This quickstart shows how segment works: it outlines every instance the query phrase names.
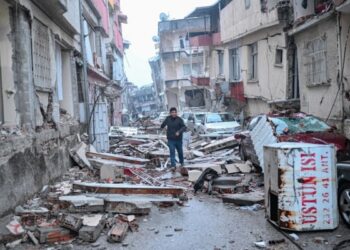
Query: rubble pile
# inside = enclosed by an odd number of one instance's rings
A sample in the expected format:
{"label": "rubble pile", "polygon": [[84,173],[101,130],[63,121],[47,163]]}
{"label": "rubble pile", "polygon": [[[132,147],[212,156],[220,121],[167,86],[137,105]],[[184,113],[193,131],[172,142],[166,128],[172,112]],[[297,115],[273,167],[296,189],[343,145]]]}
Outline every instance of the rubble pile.
{"label": "rubble pile", "polygon": [[236,150],[237,142],[233,137],[210,141],[205,140],[199,137],[192,139],[185,149],[185,166],[172,171],[168,168],[169,154],[165,137],[161,135],[149,134],[143,134],[126,137],[121,137],[111,148],[110,153],[98,153],[93,147],[82,142],[69,152],[78,166],[72,168],[63,177],[61,181],[53,185],[47,186],[35,197],[23,205],[16,208],[15,215],[7,224],[8,234],[13,237],[8,237],[6,241],[8,247],[13,247],[20,243],[39,245],[64,244],[88,244],[96,242],[102,233],[108,242],[122,242],[129,232],[137,232],[141,216],[149,214],[153,205],[161,207],[178,206],[184,205],[192,191],[201,191],[216,195],[224,201],[239,205],[249,206],[254,205],[256,209],[260,209],[263,197],[261,189],[262,181],[259,174],[255,173],[253,165],[249,162],[241,161]]}

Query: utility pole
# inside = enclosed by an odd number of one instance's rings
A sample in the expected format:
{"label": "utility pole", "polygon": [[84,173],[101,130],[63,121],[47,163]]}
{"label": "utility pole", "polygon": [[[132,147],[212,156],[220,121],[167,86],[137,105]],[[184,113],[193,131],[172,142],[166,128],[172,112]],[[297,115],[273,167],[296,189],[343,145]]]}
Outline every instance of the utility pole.
{"label": "utility pole", "polygon": [[89,146],[91,144],[90,125],[90,120],[89,122],[90,116],[89,97],[89,93],[87,77],[87,61],[86,56],[85,35],[84,24],[83,9],[83,5],[82,1],[84,0],[79,0],[79,4],[80,22],[80,33],[81,47],[83,63],[83,73],[82,77],[83,85],[82,83],[83,88],[83,92],[85,108],[85,117],[87,126],[87,130]]}

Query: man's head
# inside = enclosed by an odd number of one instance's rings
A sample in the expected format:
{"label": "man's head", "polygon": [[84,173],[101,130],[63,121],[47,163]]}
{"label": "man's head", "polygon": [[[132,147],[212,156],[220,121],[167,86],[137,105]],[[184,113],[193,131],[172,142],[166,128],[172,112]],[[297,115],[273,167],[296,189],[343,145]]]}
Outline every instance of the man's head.
{"label": "man's head", "polygon": [[175,118],[177,115],[177,109],[174,107],[173,106],[170,110],[170,115]]}

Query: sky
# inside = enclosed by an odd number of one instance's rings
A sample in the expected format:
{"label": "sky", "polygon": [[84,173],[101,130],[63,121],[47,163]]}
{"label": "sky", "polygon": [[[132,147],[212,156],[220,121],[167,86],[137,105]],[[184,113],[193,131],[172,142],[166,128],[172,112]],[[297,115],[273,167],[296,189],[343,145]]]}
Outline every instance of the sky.
{"label": "sky", "polygon": [[139,86],[152,83],[151,70],[148,61],[149,58],[155,56],[155,51],[154,44],[152,40],[153,36],[157,35],[157,27],[159,19],[159,14],[163,12],[169,15],[171,19],[177,19],[185,17],[197,7],[210,5],[218,1],[216,0],[135,0],[121,0],[121,11],[128,16],[128,23],[123,25],[123,37],[131,43],[130,48],[125,51],[126,55],[124,61],[126,74],[129,81]]}

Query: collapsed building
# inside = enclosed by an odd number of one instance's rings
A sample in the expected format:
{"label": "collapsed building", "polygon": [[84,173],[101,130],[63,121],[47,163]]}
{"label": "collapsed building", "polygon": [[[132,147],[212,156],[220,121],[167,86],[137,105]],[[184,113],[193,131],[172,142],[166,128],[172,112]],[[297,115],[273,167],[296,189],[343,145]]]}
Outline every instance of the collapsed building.
{"label": "collapsed building", "polygon": [[[66,1],[62,0],[52,1],[32,0],[10,1],[0,0],[0,7],[0,141],[0,168],[1,176],[0,187],[2,191],[0,196],[2,200],[9,200],[0,204],[0,215],[4,215],[17,205],[35,193],[50,181],[62,175],[71,165],[68,150],[77,143],[77,135],[90,127],[91,141],[102,152],[108,148],[108,125],[119,122],[120,85],[125,77],[121,64],[123,42],[120,24],[126,22],[126,16],[121,13],[119,1],[86,0],[82,1]],[[84,41],[80,38],[86,34]],[[117,58],[112,57],[119,52]]]}

